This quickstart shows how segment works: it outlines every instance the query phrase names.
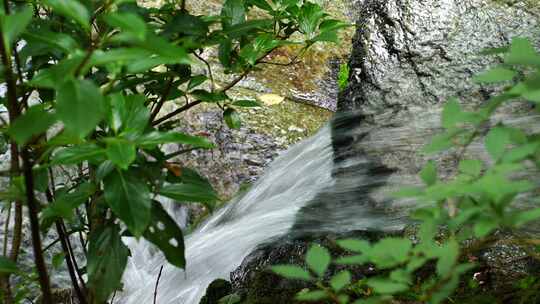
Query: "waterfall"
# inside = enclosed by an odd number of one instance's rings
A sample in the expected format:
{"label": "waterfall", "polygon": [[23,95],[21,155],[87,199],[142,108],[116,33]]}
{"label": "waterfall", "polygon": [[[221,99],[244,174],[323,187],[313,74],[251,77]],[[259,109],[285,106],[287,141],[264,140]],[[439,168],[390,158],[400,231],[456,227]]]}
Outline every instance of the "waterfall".
{"label": "waterfall", "polygon": [[316,135],[292,147],[275,160],[260,179],[245,195],[218,211],[195,231],[185,238],[187,265],[185,271],[168,264],[163,256],[153,249],[150,244],[143,240],[139,241],[129,240],[132,256],[123,277],[124,291],[116,297],[115,303],[126,304],[152,303],[155,284],[162,264],[164,266],[159,283],[158,296],[158,304],[197,304],[211,281],[217,278],[229,279],[229,275],[256,246],[274,237],[285,235],[293,226],[297,212],[318,194],[321,189],[332,186],[333,154],[330,127],[326,126]]}

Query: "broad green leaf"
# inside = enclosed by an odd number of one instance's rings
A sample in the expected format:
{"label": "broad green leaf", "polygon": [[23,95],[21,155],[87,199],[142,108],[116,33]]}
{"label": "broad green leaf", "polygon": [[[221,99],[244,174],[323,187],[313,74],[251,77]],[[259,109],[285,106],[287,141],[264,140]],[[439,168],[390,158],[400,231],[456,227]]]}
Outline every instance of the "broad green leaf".
{"label": "broad green leaf", "polygon": [[43,0],[44,4],[52,7],[55,12],[73,20],[80,24],[84,28],[89,31],[90,27],[89,23],[90,19],[90,14],[84,5],[77,0]]}
{"label": "broad green leaf", "polygon": [[183,12],[179,12],[181,13],[176,14],[172,20],[168,22],[165,28],[165,34],[179,33],[191,36],[206,36],[209,30],[209,24],[200,16],[196,16]]}
{"label": "broad green leaf", "polygon": [[273,9],[271,5],[265,0],[246,0],[246,3],[252,5],[253,5],[261,9],[269,12],[273,11]]}
{"label": "broad green leaf", "polygon": [[136,148],[135,144],[127,140],[119,138],[110,138],[106,140],[107,146],[106,151],[108,159],[112,161],[116,165],[123,170],[127,170],[130,165],[135,161],[136,157]]}
{"label": "broad green leaf", "polygon": [[150,114],[149,108],[145,106],[145,97],[141,95],[128,95],[124,97],[125,99],[125,113],[122,119],[122,130],[126,132],[140,134],[146,129],[149,122]]}
{"label": "broad green leaf", "polygon": [[197,136],[193,136],[178,132],[173,131],[167,132],[161,132],[155,131],[146,134],[137,139],[137,144],[145,148],[152,148],[156,146],[161,144],[172,143],[184,144],[193,146],[199,148],[209,149],[214,147],[214,144],[207,139],[203,137]]}
{"label": "broad green leaf", "polygon": [[453,138],[459,133],[456,131],[453,132],[447,132],[440,134],[437,135],[432,138],[430,144],[426,145],[422,150],[422,152],[429,154],[431,154],[443,151],[448,149],[454,146]]}
{"label": "broad green leaf", "polygon": [[66,130],[82,138],[95,129],[99,122],[104,118],[105,110],[103,97],[98,87],[92,82],[85,80],[70,80],[61,85],[57,92],[57,105],[56,109],[58,118],[64,123]]}
{"label": "broad green leaf", "polygon": [[94,299],[99,302],[105,302],[114,291],[121,289],[121,281],[123,273],[126,267],[129,254],[129,249],[123,244],[120,234],[120,229],[115,225],[108,225],[96,228],[91,234],[89,240],[87,269],[88,275],[88,283],[93,293]]}
{"label": "broad green leaf", "polygon": [[87,201],[90,196],[96,191],[95,185],[88,183],[81,183],[74,191],[67,193],[61,193],[54,202],[49,205],[42,211],[41,216],[42,226],[48,228],[56,219],[61,218],[68,220],[72,220],[74,217],[74,210]]}
{"label": "broad green leaf", "polygon": [[483,165],[482,161],[478,160],[465,159],[460,162],[459,166],[459,170],[460,172],[468,175],[473,177],[477,177],[481,174]]}
{"label": "broad green leaf", "polygon": [[474,232],[476,237],[481,238],[486,236],[496,229],[498,228],[499,224],[496,220],[495,218],[484,217],[480,217],[482,218],[477,219],[474,224]]}
{"label": "broad green leaf", "polygon": [[18,271],[18,267],[16,263],[7,258],[3,256],[0,256],[0,274],[8,274],[15,273]]}
{"label": "broad green leaf", "polygon": [[509,81],[513,79],[517,75],[516,71],[501,67],[497,67],[485,72],[480,74],[474,77],[475,82],[480,83],[495,83]]}
{"label": "broad green leaf", "polygon": [[254,100],[237,100],[232,103],[233,106],[244,107],[260,107],[262,106],[258,101]]}
{"label": "broad green leaf", "polygon": [[242,23],[246,21],[246,11],[244,5],[245,0],[226,0],[223,5],[221,13],[222,21],[222,25],[224,29],[226,29],[234,25]]}
{"label": "broad green leaf", "polygon": [[98,50],[93,53],[91,58],[87,66],[104,66],[113,63],[121,65],[126,65],[140,60],[149,58],[153,56],[153,53],[147,50],[139,48],[117,48],[112,50],[104,51]]}
{"label": "broad green leaf", "polygon": [[393,238],[386,238],[373,245],[369,253],[370,260],[378,267],[382,269],[390,268],[398,265],[405,262],[409,258],[409,254],[412,247],[411,241],[407,239]]}
{"label": "broad green leaf", "polygon": [[327,249],[318,245],[312,245],[309,249],[306,255],[306,262],[310,269],[319,276],[322,277],[326,271],[331,261],[331,257]]}
{"label": "broad green leaf", "polygon": [[143,233],[144,238],[151,242],[159,248],[165,256],[168,262],[179,268],[184,268],[186,263],[184,252],[184,242],[182,230],[178,226],[174,220],[170,216],[163,208],[159,202],[153,201],[152,206],[152,218],[150,224],[144,234]]}
{"label": "broad green leaf", "polygon": [[62,33],[53,32],[49,30],[43,28],[39,28],[35,29],[34,28],[24,33],[22,37],[30,44],[38,44],[38,43],[47,45],[64,53],[70,53],[80,48],[79,44],[74,38],[69,35]]}
{"label": "broad green leaf", "polygon": [[94,144],[88,143],[86,144],[81,144],[66,148],[62,148],[53,155],[51,162],[54,165],[63,165],[78,164],[84,161],[97,162],[104,160],[106,150]]}
{"label": "broad green leaf", "polygon": [[346,270],[341,272],[340,272],[332,277],[330,281],[330,285],[334,291],[338,292],[340,291],[349,284],[350,284],[352,277],[350,272]]}
{"label": "broad green leaf", "polygon": [[235,292],[234,294],[228,295],[220,299],[219,300],[217,304],[236,304],[241,303],[242,298],[237,294]]}
{"label": "broad green leaf", "polygon": [[147,31],[146,22],[142,18],[135,14],[129,13],[113,13],[105,16],[105,20],[110,26],[119,28],[123,31],[120,34],[128,40],[130,39],[137,39],[142,41],[146,39],[146,35]]}
{"label": "broad green leaf", "polygon": [[151,219],[151,202],[149,189],[144,180],[136,176],[132,172],[126,171],[114,171],[107,176],[104,181],[104,189],[105,199],[115,214],[123,221],[134,236],[139,237],[144,233]]}
{"label": "broad green leaf", "polygon": [[205,82],[209,78],[204,75],[198,75],[191,78],[188,84],[188,90],[191,90],[196,87],[200,85]]}
{"label": "broad green leaf", "polygon": [[226,100],[228,99],[228,97],[225,93],[221,92],[218,92],[212,93],[205,90],[196,90],[190,93],[195,99],[197,99],[206,102],[216,102]]}
{"label": "broad green leaf", "polygon": [[367,285],[374,289],[374,291],[380,294],[393,294],[405,291],[409,289],[409,287],[407,284],[399,282],[395,282],[386,278],[377,277],[375,278],[371,278],[367,280]]}
{"label": "broad green leaf", "polygon": [[322,290],[318,290],[312,291],[306,290],[308,291],[300,291],[294,298],[298,301],[319,301],[328,298],[328,296],[326,292]]}
{"label": "broad green leaf", "polygon": [[228,37],[232,38],[236,38],[247,35],[249,33],[254,32],[260,30],[267,30],[272,28],[273,24],[273,19],[258,19],[256,20],[250,20],[227,28],[224,32]]}
{"label": "broad green leaf", "polygon": [[516,227],[520,227],[532,221],[534,221],[540,218],[540,208],[535,209],[523,211],[519,211],[516,213],[512,215],[512,219],[513,223]]}
{"label": "broad green leaf", "polygon": [[451,272],[456,263],[460,253],[460,250],[458,242],[454,240],[449,240],[441,247],[439,252],[439,256],[436,267],[437,272],[440,277],[447,277]]}
{"label": "broad green leaf", "polygon": [[68,82],[72,82],[72,79],[67,76],[73,75],[76,70],[81,63],[84,55],[78,52],[72,56],[68,58],[62,60],[56,64],[50,67],[39,70],[35,76],[28,83],[30,86],[39,88],[56,89],[54,90],[61,89],[62,85]]}
{"label": "broad green leaf", "polygon": [[159,194],[173,199],[182,202],[194,202],[203,203],[211,209],[213,209],[215,205],[215,202],[219,200],[219,198],[214,190],[210,184],[171,184],[163,186],[159,191]]}
{"label": "broad green leaf", "polygon": [[501,127],[496,127],[491,129],[485,139],[485,146],[490,155],[494,160],[498,160],[504,153],[508,144],[510,144],[510,138],[509,134],[505,128]]}
{"label": "broad green leaf", "polygon": [[238,113],[238,112],[231,108],[227,108],[223,113],[224,119],[228,127],[232,129],[240,129],[241,125],[241,119]]}
{"label": "broad green leaf", "polygon": [[370,250],[371,246],[369,242],[364,240],[352,239],[347,239],[343,240],[338,240],[337,243],[339,246],[347,250],[360,253],[368,252]]}
{"label": "broad green leaf", "polygon": [[421,178],[427,186],[431,186],[435,184],[437,181],[437,169],[436,165],[434,161],[429,161],[420,172],[419,174]]}
{"label": "broad green leaf", "polygon": [[7,132],[19,145],[23,145],[33,136],[45,133],[50,126],[56,121],[55,115],[45,109],[45,107],[41,105],[37,105],[31,107],[21,116],[16,119],[10,126]]}
{"label": "broad green leaf", "polygon": [[447,129],[449,129],[454,128],[459,119],[458,119],[461,113],[462,112],[461,107],[457,99],[456,98],[452,98],[445,104],[442,113],[442,126]]}
{"label": "broad green leaf", "polygon": [[271,270],[277,274],[289,279],[297,279],[302,280],[309,281],[313,280],[309,272],[302,268],[297,266],[291,265],[277,265],[271,267]]}
{"label": "broad green leaf", "polygon": [[505,60],[506,64],[520,65],[524,65],[528,66],[532,65],[540,67],[540,57],[534,48],[529,40],[525,38],[513,38],[511,43],[510,50]]}
{"label": "broad green leaf", "polygon": [[313,38],[315,33],[325,14],[322,8],[317,4],[309,2],[306,2],[301,8],[298,23],[299,21],[299,28],[301,32],[308,36],[308,40],[309,39]]}
{"label": "broad green leaf", "polygon": [[62,252],[55,254],[52,259],[52,261],[51,263],[54,269],[58,270],[62,265],[65,259],[65,254]]}
{"label": "broad green leaf", "polygon": [[23,9],[11,15],[6,15],[0,16],[0,21],[2,25],[3,32],[5,44],[6,44],[7,52],[11,52],[11,46],[24,31],[29,24],[32,19],[33,11],[30,6],[24,6]]}

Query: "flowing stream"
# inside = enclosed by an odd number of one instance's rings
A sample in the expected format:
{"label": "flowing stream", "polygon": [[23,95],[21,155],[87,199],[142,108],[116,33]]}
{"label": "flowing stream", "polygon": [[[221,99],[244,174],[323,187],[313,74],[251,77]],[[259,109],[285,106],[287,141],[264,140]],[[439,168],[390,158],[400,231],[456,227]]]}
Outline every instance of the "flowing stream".
{"label": "flowing stream", "polygon": [[[185,238],[187,266],[185,271],[172,266],[145,241],[136,242],[130,239],[130,247],[133,255],[124,274],[124,291],[114,303],[129,304],[152,303],[155,285],[160,268],[164,266],[159,283],[158,295],[158,304],[197,304],[211,281],[219,277],[228,279],[229,275],[256,246],[274,237],[286,234],[293,225],[298,211],[308,202],[314,198],[321,189],[332,185],[333,153],[331,142],[330,127],[326,126],[316,135],[294,146],[273,162],[264,175],[245,195],[221,209],[195,231]],[[175,214],[178,221],[183,221],[182,214]]]}

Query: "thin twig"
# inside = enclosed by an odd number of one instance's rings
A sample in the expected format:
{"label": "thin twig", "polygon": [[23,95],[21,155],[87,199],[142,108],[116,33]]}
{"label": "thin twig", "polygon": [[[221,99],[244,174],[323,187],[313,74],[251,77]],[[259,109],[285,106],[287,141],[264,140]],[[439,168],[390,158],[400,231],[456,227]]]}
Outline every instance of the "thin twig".
{"label": "thin twig", "polygon": [[206,65],[208,73],[208,76],[211,82],[211,91],[214,92],[215,88],[215,83],[214,79],[213,74],[210,63],[200,55],[195,52],[194,51],[194,56],[204,63]]}
{"label": "thin twig", "polygon": [[161,110],[165,102],[166,102],[171,91],[174,83],[174,78],[175,77],[171,76],[166,86],[163,94],[157,104],[154,110],[153,110],[149,120],[151,123],[155,119]]}
{"label": "thin twig", "polygon": [[153,304],[156,304],[157,302],[157,295],[158,287],[162,272],[164,266],[162,265],[160,268],[160,270],[156,281],[154,293]]}

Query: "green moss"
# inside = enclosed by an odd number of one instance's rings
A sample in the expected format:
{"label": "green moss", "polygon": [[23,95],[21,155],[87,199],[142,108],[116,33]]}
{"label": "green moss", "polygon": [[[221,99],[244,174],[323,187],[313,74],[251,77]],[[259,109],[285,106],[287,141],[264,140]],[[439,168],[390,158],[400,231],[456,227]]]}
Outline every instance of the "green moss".
{"label": "green moss", "polygon": [[312,135],[324,125],[332,117],[332,112],[321,108],[286,100],[282,103],[277,105],[263,107],[255,109],[244,109],[240,110],[243,122],[248,127],[258,133],[267,134],[277,139],[281,139],[285,145],[290,145]]}

